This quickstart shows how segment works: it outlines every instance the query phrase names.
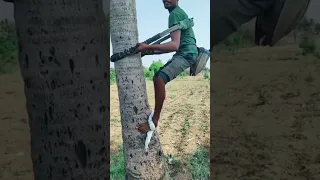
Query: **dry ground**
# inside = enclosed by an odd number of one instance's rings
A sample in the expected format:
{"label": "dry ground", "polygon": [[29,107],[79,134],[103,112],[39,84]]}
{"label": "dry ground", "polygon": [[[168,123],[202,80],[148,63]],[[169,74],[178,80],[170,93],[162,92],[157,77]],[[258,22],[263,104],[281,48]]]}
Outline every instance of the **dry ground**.
{"label": "dry ground", "polygon": [[[168,154],[173,154],[179,156],[193,153],[199,145],[209,146],[209,124],[210,112],[209,80],[204,80],[202,76],[193,78],[189,77],[184,79],[180,79],[173,82],[168,85],[168,96],[164,106],[164,109],[161,121],[159,125],[159,131],[164,151]],[[29,180],[33,179],[33,173],[30,155],[29,138],[29,130],[28,119],[25,107],[25,100],[22,80],[19,73],[14,73],[0,76],[0,132],[0,180]],[[118,96],[116,86],[112,84],[111,89],[111,123],[111,149],[114,153],[122,142],[120,125]],[[148,81],[147,86],[150,105],[154,105],[154,96],[152,83]]]}
{"label": "dry ground", "polygon": [[278,46],[272,48],[266,47],[258,47],[242,49],[234,54],[227,52],[219,52],[214,55],[214,61],[211,65],[211,77],[212,81],[211,92],[213,111],[211,122],[212,127],[211,146],[211,177],[218,180],[320,180],[320,174],[320,60],[311,55],[307,57],[301,56],[299,46],[292,43],[282,43]]}
{"label": "dry ground", "polygon": [[29,127],[25,104],[25,99],[22,79],[19,73],[14,73],[0,76],[0,144],[0,180],[29,180],[33,179],[33,173],[30,154],[30,148]]}
{"label": "dry ground", "polygon": [[[203,78],[203,74],[196,77],[186,77],[182,79],[177,79],[167,84],[167,95],[159,123],[158,130],[163,150],[165,154],[171,154],[180,158],[193,153],[201,145],[209,147],[210,131],[210,84],[209,80]],[[112,85],[110,91],[111,121],[110,125],[113,130],[110,132],[111,138],[111,152],[117,152],[119,146],[122,142],[118,95],[116,85]],[[152,81],[147,81],[147,90],[149,102],[151,107],[154,108],[154,89]]]}
{"label": "dry ground", "polygon": [[[235,54],[221,52],[216,54],[211,69],[211,93],[213,110],[211,147],[212,177],[219,180],[275,180],[320,180],[320,60],[312,56],[301,56],[301,50],[294,44],[281,44],[277,47],[253,48],[243,49]],[[198,144],[208,145],[209,121],[209,85],[206,81],[189,78],[175,81],[168,85],[168,94],[159,128],[164,151],[168,154],[175,154],[181,157],[194,151]],[[0,180],[32,180],[32,168],[30,159],[28,123],[25,108],[25,101],[22,82],[19,73],[0,76],[0,85],[6,84],[0,87],[0,150]],[[111,135],[112,141],[111,150],[116,151],[121,142],[119,116],[116,87],[112,86],[112,105],[113,109],[111,123],[114,130]],[[153,95],[152,84],[148,83],[148,95],[151,106],[153,106]]]}

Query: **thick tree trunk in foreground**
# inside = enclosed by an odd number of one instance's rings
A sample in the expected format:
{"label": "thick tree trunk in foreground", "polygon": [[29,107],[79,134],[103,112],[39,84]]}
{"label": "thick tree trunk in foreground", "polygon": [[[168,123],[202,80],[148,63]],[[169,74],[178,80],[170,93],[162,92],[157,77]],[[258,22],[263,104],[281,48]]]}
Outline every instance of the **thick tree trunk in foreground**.
{"label": "thick tree trunk in foreground", "polygon": [[[165,159],[162,150],[158,134],[156,132],[151,140],[148,153],[145,152],[144,145],[146,134],[140,134],[135,128],[138,123],[143,123],[147,122],[148,115],[150,114],[148,101],[146,91],[146,84],[143,71],[142,63],[140,55],[134,55],[115,62],[115,70],[117,78],[117,82],[120,106],[123,144],[126,164],[125,166],[127,179],[138,179],[142,180],[151,179],[163,179],[166,171]],[[113,50],[113,54],[136,45],[138,42],[138,34],[136,12],[136,5],[135,0],[110,0],[110,30]]]}
{"label": "thick tree trunk in foreground", "polygon": [[16,0],[14,10],[17,32],[19,39],[19,61],[24,82],[31,137],[31,153],[35,179],[39,180],[90,179],[107,179],[109,167],[108,151],[109,143],[109,105],[108,76],[107,71],[108,65],[106,61],[108,55],[102,27],[105,19],[102,9],[102,0],[90,1],[66,0],[62,1],[48,0]]}

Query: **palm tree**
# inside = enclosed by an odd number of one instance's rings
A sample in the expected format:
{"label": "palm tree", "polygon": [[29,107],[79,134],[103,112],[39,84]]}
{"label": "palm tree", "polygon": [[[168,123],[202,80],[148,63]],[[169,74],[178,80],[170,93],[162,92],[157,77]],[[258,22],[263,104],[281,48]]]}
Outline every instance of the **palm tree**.
{"label": "palm tree", "polygon": [[72,0],[66,1],[44,0],[14,0],[14,14],[19,47],[19,62],[24,83],[27,111],[28,110],[31,139],[31,151],[34,173],[34,179],[41,180],[76,179],[108,179],[109,159],[108,153],[109,139],[109,103],[107,62],[108,54],[103,28],[105,19],[102,7],[102,0],[94,1],[84,1]]}
{"label": "palm tree", "polygon": [[[134,55],[118,61],[115,64],[116,79],[117,83],[120,106],[123,144],[125,157],[125,161],[126,179],[164,179],[166,176],[166,165],[158,134],[156,132],[151,140],[148,152],[145,152],[144,147],[144,142],[146,138],[146,134],[140,134],[135,128],[138,123],[145,123],[150,112],[149,107],[146,90],[146,83],[144,77],[142,62],[140,55]],[[111,40],[114,54],[136,45],[138,42],[138,35],[136,11],[136,5],[135,0],[110,0],[110,26]]]}

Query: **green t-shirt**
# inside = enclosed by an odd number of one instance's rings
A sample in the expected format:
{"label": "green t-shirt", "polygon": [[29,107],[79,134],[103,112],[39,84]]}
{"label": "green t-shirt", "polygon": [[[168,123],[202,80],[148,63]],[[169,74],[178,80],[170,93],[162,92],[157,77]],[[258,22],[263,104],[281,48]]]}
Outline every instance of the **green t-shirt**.
{"label": "green t-shirt", "polygon": [[[183,30],[181,30],[180,43],[179,50],[178,48],[177,54],[186,54],[190,53],[194,54],[198,54],[197,46],[196,45],[196,41],[193,29],[191,28],[193,27]],[[186,11],[182,10],[178,5],[174,10],[172,10],[169,16],[169,28],[175,25],[179,22],[183,20],[188,18],[188,15],[184,12]]]}

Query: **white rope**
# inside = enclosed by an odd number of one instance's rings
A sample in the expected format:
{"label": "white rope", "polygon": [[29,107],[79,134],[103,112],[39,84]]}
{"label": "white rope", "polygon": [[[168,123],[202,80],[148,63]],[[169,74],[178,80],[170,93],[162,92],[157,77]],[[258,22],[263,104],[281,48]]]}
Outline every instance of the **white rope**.
{"label": "white rope", "polygon": [[156,129],[154,124],[152,120],[154,112],[152,109],[150,116],[149,114],[148,122],[150,130],[150,131],[147,132],[147,136],[145,142],[145,149],[146,153],[148,151],[148,147],[153,134],[155,130]]}

